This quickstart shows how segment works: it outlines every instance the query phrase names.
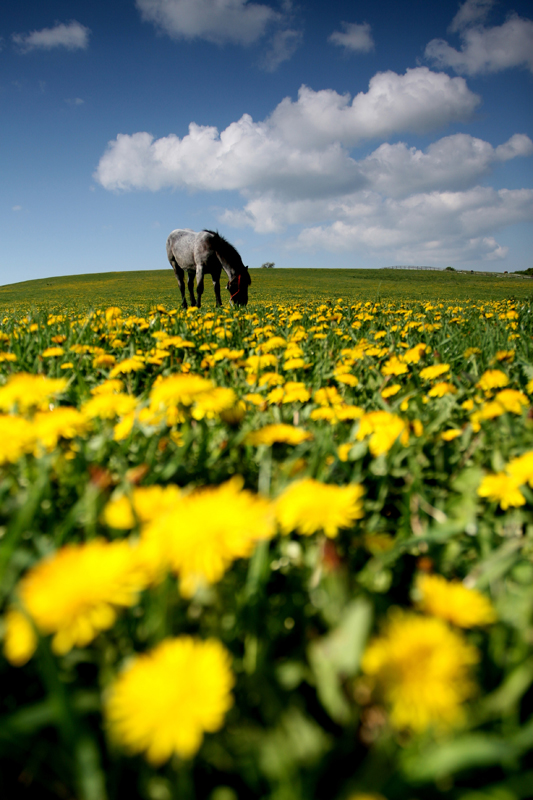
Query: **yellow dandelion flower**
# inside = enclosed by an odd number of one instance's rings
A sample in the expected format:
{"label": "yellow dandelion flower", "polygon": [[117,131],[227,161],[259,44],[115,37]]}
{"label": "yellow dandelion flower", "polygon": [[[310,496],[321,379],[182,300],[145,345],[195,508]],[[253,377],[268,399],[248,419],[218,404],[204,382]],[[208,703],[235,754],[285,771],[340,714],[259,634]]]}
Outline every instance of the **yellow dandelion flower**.
{"label": "yellow dandelion flower", "polygon": [[42,357],[45,358],[55,357],[60,356],[64,354],[64,348],[59,346],[55,347],[50,347],[45,349],[42,353]]}
{"label": "yellow dandelion flower", "polygon": [[108,324],[117,320],[122,316],[122,311],[119,307],[113,306],[109,306],[105,311],[105,319]]}
{"label": "yellow dandelion flower", "polygon": [[111,500],[104,509],[103,516],[104,523],[113,528],[127,530],[133,528],[137,522],[146,523],[175,503],[181,494],[181,490],[175,485],[171,484],[165,487],[160,486],[134,487],[130,496],[122,495]]}
{"label": "yellow dandelion flower", "polygon": [[274,519],[270,502],[243,489],[243,478],[235,477],[221,486],[202,488],[180,498],[168,509],[144,527],[141,536],[141,543],[148,563],[151,559],[154,575],[169,568],[180,577],[180,590],[183,596],[191,597],[200,585],[217,583],[234,560],[251,556],[257,541],[271,538],[274,533]]}
{"label": "yellow dandelion flower", "polygon": [[529,381],[526,386],[526,390],[528,394],[533,394],[533,379]]}
{"label": "yellow dandelion flower", "polygon": [[354,521],[363,517],[362,497],[365,491],[362,486],[354,483],[345,486],[327,485],[309,477],[291,484],[276,500],[276,514],[280,528],[284,534],[296,531],[307,536],[322,530],[329,538],[336,537],[340,529],[352,527]]}
{"label": "yellow dandelion flower", "polygon": [[21,456],[32,451],[35,444],[35,440],[34,427],[32,423],[24,418],[12,415],[2,415],[0,417],[0,464],[9,463],[16,463]]}
{"label": "yellow dandelion flower", "polygon": [[53,634],[52,647],[57,654],[64,654],[76,646],[84,646],[91,642],[100,631],[110,628],[115,623],[117,607],[134,606],[139,591],[144,588],[145,582],[136,551],[125,541],[109,542],[94,540],[85,544],[69,544],[32,568],[20,582],[18,592],[23,607],[43,635]]}
{"label": "yellow dandelion flower", "polygon": [[252,445],[272,445],[275,443],[281,443],[285,444],[296,445],[313,438],[312,434],[300,428],[287,424],[280,423],[276,424],[268,425],[260,429],[252,432],[247,435],[245,442]]}
{"label": "yellow dandelion flower", "polygon": [[524,505],[526,501],[519,488],[519,484],[517,478],[504,472],[500,472],[495,474],[485,476],[477,490],[478,496],[487,498],[491,502],[498,502],[502,509],[506,510],[510,507],[518,507]]}
{"label": "yellow dandelion flower", "polygon": [[277,336],[273,336],[265,342],[261,344],[261,352],[266,353],[278,349],[287,347],[287,341],[283,337]]}
{"label": "yellow dandelion flower", "polygon": [[234,703],[231,692],[234,682],[229,653],[217,639],[202,641],[187,635],[165,640],[152,650],[133,659],[111,686],[105,704],[105,712],[111,737],[132,753],[145,753],[149,762],[156,766],[162,764],[175,754],[182,758],[191,758],[199,749],[205,733],[213,733],[222,727],[225,715]]}
{"label": "yellow dandelion flower", "polygon": [[463,354],[464,359],[465,358],[469,358],[473,355],[480,355],[482,351],[481,350],[480,348],[476,347],[470,347],[465,350]]}
{"label": "yellow dandelion flower", "polygon": [[244,395],[243,399],[247,402],[253,405],[258,406],[262,406],[265,402],[264,396],[258,393],[248,393]]}
{"label": "yellow dandelion flower", "polygon": [[122,393],[115,393],[108,392],[95,395],[81,406],[81,412],[88,418],[112,419],[117,416],[125,416],[135,409],[137,401],[135,397]]}
{"label": "yellow dandelion flower", "polygon": [[350,373],[342,373],[334,375],[335,379],[339,384],[340,383],[353,387],[358,386],[359,382],[358,378],[354,375]]}
{"label": "yellow dandelion flower", "polygon": [[261,387],[266,385],[268,387],[283,385],[285,382],[285,378],[277,373],[275,372],[269,372],[262,375],[259,380],[259,386]]}
{"label": "yellow dandelion flower", "polygon": [[448,394],[455,394],[457,391],[456,387],[451,383],[443,381],[436,384],[428,391],[428,397],[442,397]]}
{"label": "yellow dandelion flower", "polygon": [[[120,362],[114,366],[109,375],[111,379],[121,374],[125,374],[142,370],[145,366],[144,359],[139,356],[134,356]],[[111,344],[116,347],[117,346],[116,341]]]}
{"label": "yellow dandelion flower", "polygon": [[501,388],[505,386],[509,383],[509,379],[505,373],[497,369],[493,369],[485,371],[476,385],[476,387],[484,391],[490,391],[496,388]]}
{"label": "yellow dandelion flower", "polygon": [[533,450],[527,452],[521,456],[513,459],[506,465],[506,472],[521,485],[528,483],[533,489]]}
{"label": "yellow dandelion flower", "polygon": [[435,364],[422,369],[420,373],[420,377],[424,380],[431,380],[442,375],[446,373],[450,370],[449,364]]}
{"label": "yellow dandelion flower", "polygon": [[412,348],[408,349],[402,354],[401,359],[403,361],[407,364],[414,364],[418,363],[424,354],[431,351],[431,348],[423,343],[420,343]]}
{"label": "yellow dandelion flower", "polygon": [[153,387],[150,394],[150,405],[152,409],[176,405],[188,406],[192,405],[198,396],[214,388],[213,382],[193,373],[175,374],[156,382]]}
{"label": "yellow dandelion flower", "polygon": [[218,387],[197,396],[192,412],[192,417],[198,420],[206,418],[212,419],[220,415],[222,412],[229,411],[237,405],[237,396],[232,388]]}
{"label": "yellow dandelion flower", "polygon": [[462,429],[452,428],[446,430],[441,433],[441,439],[447,442],[453,441],[454,439],[458,437],[462,434]]}
{"label": "yellow dandelion flower", "polygon": [[91,389],[91,395],[97,395],[111,393],[120,393],[124,387],[123,382],[118,379],[109,379],[102,382],[102,383]]}
{"label": "yellow dandelion flower", "polygon": [[402,388],[400,384],[394,384],[387,387],[381,391],[381,396],[386,399],[397,394]]}
{"label": "yellow dandelion flower", "polygon": [[255,374],[261,369],[277,365],[278,361],[277,357],[274,354],[268,353],[264,355],[253,355],[248,357],[245,361],[245,367],[247,372]]}
{"label": "yellow dandelion flower", "polygon": [[16,362],[17,358],[16,354],[8,352],[0,352],[0,362]]}
{"label": "yellow dandelion flower", "polygon": [[401,443],[406,446],[409,440],[409,435],[406,423],[399,417],[386,411],[376,411],[367,413],[362,416],[356,437],[359,441],[370,435],[369,446],[372,455],[377,456],[389,451],[395,442],[400,438]]}
{"label": "yellow dandelion flower", "polygon": [[60,407],[49,411],[36,413],[33,420],[33,430],[36,440],[48,450],[54,449],[61,438],[67,439],[71,439],[81,434],[85,433],[88,428],[88,422],[83,413],[72,407]]}
{"label": "yellow dandelion flower", "polygon": [[385,376],[393,375],[396,376],[407,373],[409,370],[407,364],[400,360],[396,355],[392,355],[387,362],[383,365],[381,369],[381,373]]}
{"label": "yellow dandelion flower", "polygon": [[97,355],[93,360],[93,368],[99,368],[103,367],[105,368],[110,367],[114,367],[116,363],[116,358],[113,354],[104,353],[106,354]]}
{"label": "yellow dandelion flower", "polygon": [[461,633],[451,629],[442,619],[426,617],[396,609],[389,617],[382,633],[372,640],[364,653],[361,666],[364,673],[374,678],[386,704],[390,709],[390,722],[397,729],[411,729],[416,732],[421,732],[430,727],[445,728],[460,723],[464,719],[463,703],[474,693],[475,687],[471,677],[471,669],[479,660],[478,651],[465,640]]}
{"label": "yellow dandelion flower", "polygon": [[0,387],[0,410],[9,411],[17,408],[20,414],[35,408],[39,409],[48,407],[50,399],[62,393],[69,382],[65,378],[55,379],[47,378],[41,375],[35,375],[24,373],[17,373],[10,378],[4,386]]}
{"label": "yellow dandelion flower", "polygon": [[420,596],[419,606],[424,613],[443,619],[461,628],[469,628],[490,624],[496,621],[496,615],[490,600],[480,592],[474,589],[470,589],[459,582],[450,582],[440,575],[420,575],[417,580],[416,587]]}
{"label": "yellow dandelion flower", "polygon": [[28,662],[33,655],[37,647],[37,637],[33,626],[28,617],[17,609],[12,608],[7,611],[4,619],[5,627],[4,650],[4,654],[9,662],[15,666],[21,666]]}
{"label": "yellow dandelion flower", "polygon": [[529,406],[529,402],[524,393],[518,390],[509,389],[505,389],[496,394],[494,399],[498,403],[507,411],[520,416],[525,407]]}

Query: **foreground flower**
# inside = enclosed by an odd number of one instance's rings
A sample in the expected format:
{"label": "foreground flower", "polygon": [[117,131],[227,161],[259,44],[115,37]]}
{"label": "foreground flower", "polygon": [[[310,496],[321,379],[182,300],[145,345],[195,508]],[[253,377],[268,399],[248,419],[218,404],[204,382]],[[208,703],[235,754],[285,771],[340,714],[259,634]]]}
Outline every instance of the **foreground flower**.
{"label": "foreground flower", "polygon": [[10,378],[4,386],[0,387],[0,410],[11,411],[16,408],[20,414],[32,409],[44,409],[48,407],[49,400],[56,395],[62,393],[66,387],[68,382],[65,378],[57,379],[50,379],[43,376],[24,373],[17,373]]}
{"label": "foreground flower", "polygon": [[378,456],[389,451],[399,436],[402,445],[407,446],[409,439],[409,431],[404,421],[398,416],[385,411],[373,411],[362,416],[356,438],[360,441],[370,434],[369,448],[373,456]]}
{"label": "foreground flower", "polygon": [[280,443],[294,445],[300,444],[302,442],[313,438],[312,434],[300,428],[287,424],[279,423],[266,426],[256,431],[249,433],[245,440],[247,444],[256,445],[271,445],[275,443]]}
{"label": "foreground flower", "polygon": [[453,630],[441,619],[421,616],[394,608],[381,634],[372,640],[363,655],[362,664],[363,672],[375,678],[378,689],[390,711],[390,723],[397,729],[410,729],[418,733],[430,727],[444,728],[461,722],[464,715],[462,704],[473,694],[475,687],[471,677],[471,669],[479,660],[478,651],[465,640],[462,634]]}
{"label": "foreground flower", "polygon": [[125,541],[109,543],[101,540],[94,540],[86,544],[73,544],[65,546],[51,557],[41,562],[28,572],[19,585],[18,594],[25,612],[30,616],[38,630],[44,635],[53,634],[52,649],[59,654],[64,654],[76,646],[84,646],[93,640],[100,631],[112,627],[115,621],[117,608],[135,605],[139,591],[144,587],[144,577],[139,568],[138,558],[134,549]]}
{"label": "foreground flower", "polygon": [[4,654],[9,662],[15,666],[22,666],[31,658],[37,647],[37,638],[33,627],[29,619],[21,612],[18,609],[12,608],[7,611],[4,621],[5,627],[4,650]]}
{"label": "foreground flower", "polygon": [[351,484],[344,486],[328,485],[307,477],[291,484],[276,501],[276,514],[282,533],[294,531],[307,535],[322,531],[329,537],[334,538],[341,528],[350,528],[355,520],[362,518],[363,514],[362,497],[365,491],[360,484]]}
{"label": "foreground flower", "polygon": [[175,485],[171,484],[165,487],[160,486],[136,487],[132,489],[131,496],[124,495],[112,499],[106,506],[103,513],[103,521],[112,528],[127,530],[133,528],[137,522],[146,523],[160,514],[167,508],[173,505],[181,494],[181,490]]}
{"label": "foreground flower", "polygon": [[509,382],[507,375],[500,370],[496,369],[486,370],[482,375],[476,386],[484,391],[489,391],[495,388],[501,388],[507,385]]}
{"label": "foreground flower", "polygon": [[495,474],[484,477],[477,491],[478,495],[486,498],[492,502],[498,502],[503,510],[507,510],[510,507],[518,507],[524,505],[526,501],[519,488],[519,479],[504,472],[500,472]]}
{"label": "foreground flower", "polygon": [[234,560],[251,556],[257,541],[271,538],[274,533],[274,518],[269,501],[242,489],[243,481],[239,476],[219,486],[203,488],[181,497],[169,508],[146,525],[141,535],[141,548],[154,572],[154,576],[169,568],[179,576],[181,594],[190,598],[201,585],[217,583]]}
{"label": "foreground flower", "polygon": [[468,628],[493,623],[496,619],[496,614],[489,599],[479,591],[468,588],[459,582],[449,582],[443,577],[439,575],[421,575],[417,581],[417,588],[421,596],[419,606],[426,613],[446,620],[459,627]]}
{"label": "foreground flower", "polygon": [[183,636],[165,640],[148,653],[136,657],[111,687],[105,706],[105,711],[112,738],[133,753],[145,753],[148,761],[155,765],[162,764],[175,754],[182,758],[190,758],[198,751],[205,733],[215,732],[222,727],[225,715],[234,702],[231,692],[234,683],[229,654],[220,642],[214,639],[202,641],[189,636]]}

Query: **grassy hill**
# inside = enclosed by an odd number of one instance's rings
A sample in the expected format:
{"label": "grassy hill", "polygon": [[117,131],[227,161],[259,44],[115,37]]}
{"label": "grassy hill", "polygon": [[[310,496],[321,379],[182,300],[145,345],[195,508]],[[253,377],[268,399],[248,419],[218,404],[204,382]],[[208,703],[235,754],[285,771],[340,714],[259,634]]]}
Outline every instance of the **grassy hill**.
{"label": "grassy hill", "polygon": [[[432,271],[380,269],[275,269],[271,270],[251,269],[252,283],[250,291],[250,303],[279,302],[302,302],[342,298],[346,300],[405,299],[452,300],[463,301],[468,299],[487,300],[514,297],[518,299],[532,298],[533,294],[531,279],[526,277]],[[178,285],[172,271],[167,269],[126,272],[113,272],[57,277],[21,282],[0,287],[0,309],[3,313],[34,307],[66,307],[85,308],[117,305],[130,310],[142,310],[159,303],[169,308],[178,307],[181,301]],[[208,277],[203,302],[204,307],[214,307],[214,294]],[[224,305],[230,300],[224,289],[222,294]]]}

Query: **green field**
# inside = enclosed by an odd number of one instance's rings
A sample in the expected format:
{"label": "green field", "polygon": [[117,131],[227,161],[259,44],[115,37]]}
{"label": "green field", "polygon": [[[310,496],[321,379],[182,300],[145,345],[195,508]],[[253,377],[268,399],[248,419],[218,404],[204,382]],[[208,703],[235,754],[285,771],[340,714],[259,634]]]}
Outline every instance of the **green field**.
{"label": "green field", "polygon": [[[436,299],[449,300],[498,300],[514,297],[522,300],[533,295],[531,279],[525,277],[458,273],[457,272],[379,269],[295,269],[271,270],[251,269],[252,283],[249,302],[296,302],[342,298],[346,300],[374,300],[378,298],[396,300]],[[5,311],[35,306],[61,306],[83,308],[116,305],[129,309],[142,308],[159,304],[174,307],[180,304],[179,290],[173,272],[169,269],[126,272],[114,272],[50,278],[21,282],[0,287],[0,307]],[[203,300],[205,306],[214,306],[214,295],[208,278]],[[227,293],[223,291],[223,302],[227,304]]]}

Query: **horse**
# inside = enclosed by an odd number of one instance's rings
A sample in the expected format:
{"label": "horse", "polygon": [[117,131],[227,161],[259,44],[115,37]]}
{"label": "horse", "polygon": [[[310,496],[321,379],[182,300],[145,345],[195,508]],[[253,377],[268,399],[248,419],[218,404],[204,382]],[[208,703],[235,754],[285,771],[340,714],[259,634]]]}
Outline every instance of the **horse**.
{"label": "horse", "polygon": [[[176,276],[182,296],[182,308],[187,309],[184,276],[186,271],[191,306],[201,307],[201,297],[204,290],[204,274],[211,274],[217,307],[223,306],[220,291],[220,278],[222,268],[229,279],[226,287],[230,293],[230,301],[238,305],[246,305],[248,301],[248,287],[251,283],[247,265],[246,268],[237,250],[217,232],[205,229],[198,233],[190,229],[175,229],[169,236],[166,244],[167,256]],[[194,295],[194,278],[196,274],[197,302]]]}

